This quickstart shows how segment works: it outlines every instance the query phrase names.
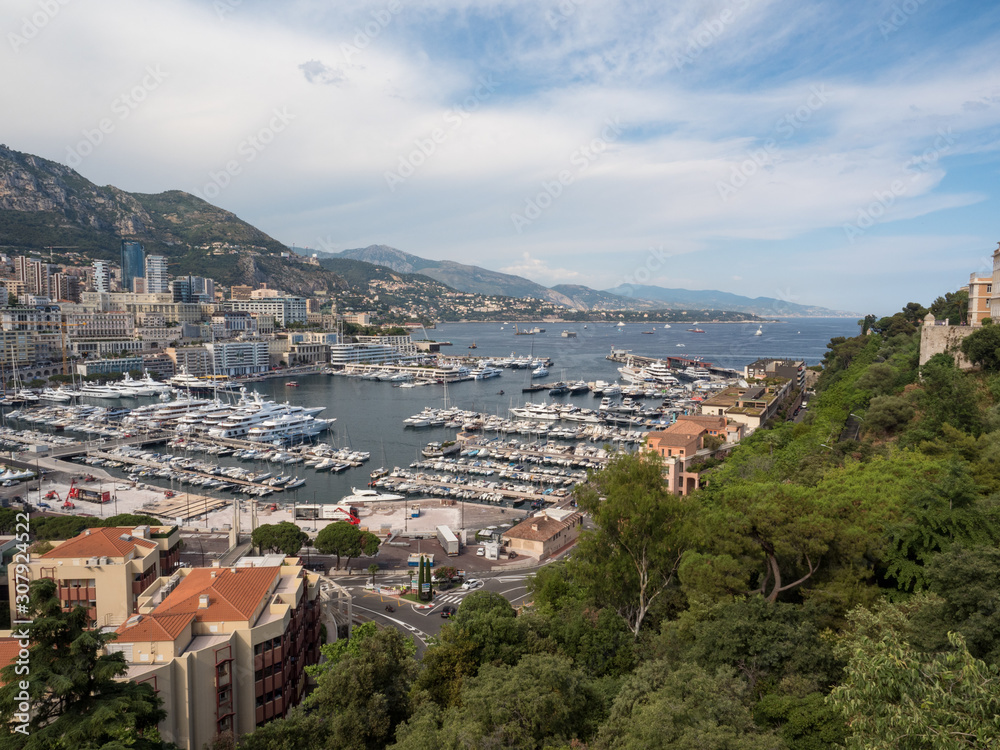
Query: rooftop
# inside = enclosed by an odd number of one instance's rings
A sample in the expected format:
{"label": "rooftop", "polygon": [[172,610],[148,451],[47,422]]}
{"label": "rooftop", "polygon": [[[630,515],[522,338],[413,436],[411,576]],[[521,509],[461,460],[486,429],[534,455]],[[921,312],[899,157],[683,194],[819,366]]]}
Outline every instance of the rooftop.
{"label": "rooftop", "polygon": [[[156,609],[156,613],[194,613],[198,621],[211,622],[249,620],[268,595],[281,570],[276,567],[234,568],[203,568],[193,569],[183,577],[176,587]],[[208,607],[201,607],[202,595],[208,596]]]}
{"label": "rooftop", "polygon": [[44,559],[107,557],[124,557],[135,551],[138,555],[137,547],[145,550],[156,549],[157,545],[153,542],[132,536],[134,529],[130,527],[110,527],[102,528],[86,529],[76,536],[68,540],[41,556]]}
{"label": "rooftop", "polygon": [[581,518],[579,512],[574,512],[560,520],[548,516],[546,510],[529,518],[506,531],[503,536],[510,538],[522,539],[530,541],[545,541],[553,537],[562,530],[577,524]]}

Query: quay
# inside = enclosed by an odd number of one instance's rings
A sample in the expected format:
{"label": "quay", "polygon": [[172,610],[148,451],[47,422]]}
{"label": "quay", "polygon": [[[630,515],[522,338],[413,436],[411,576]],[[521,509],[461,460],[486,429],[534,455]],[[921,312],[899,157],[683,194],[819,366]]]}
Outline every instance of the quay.
{"label": "quay", "polygon": [[613,349],[606,359],[614,362],[627,363],[630,359],[633,364],[639,367],[644,367],[660,361],[671,369],[683,369],[689,367],[703,368],[713,374],[725,377],[732,377],[739,376],[738,371],[716,365],[698,358],[666,355],[658,357],[651,357],[633,354],[628,350]]}

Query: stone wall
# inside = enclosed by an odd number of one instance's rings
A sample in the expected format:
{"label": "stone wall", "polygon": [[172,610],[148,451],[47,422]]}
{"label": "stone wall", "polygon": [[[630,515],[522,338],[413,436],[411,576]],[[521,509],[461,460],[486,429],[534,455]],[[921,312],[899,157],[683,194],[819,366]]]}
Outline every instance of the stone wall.
{"label": "stone wall", "polygon": [[954,357],[957,367],[962,370],[971,370],[973,366],[962,353],[960,347],[965,337],[979,328],[968,326],[931,325],[924,325],[921,329],[919,364],[923,365],[934,355],[940,353],[949,353]]}

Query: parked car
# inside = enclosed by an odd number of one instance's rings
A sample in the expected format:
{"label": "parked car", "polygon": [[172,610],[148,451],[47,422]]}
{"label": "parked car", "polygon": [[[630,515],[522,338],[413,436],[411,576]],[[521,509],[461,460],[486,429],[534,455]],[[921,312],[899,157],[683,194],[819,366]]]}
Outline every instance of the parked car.
{"label": "parked car", "polygon": [[456,607],[448,605],[443,607],[441,611],[440,616],[447,619],[455,615],[457,611]]}
{"label": "parked car", "polygon": [[472,590],[480,588],[484,585],[483,581],[479,579],[468,579],[463,585],[463,589],[468,590]]}
{"label": "parked car", "polygon": [[478,556],[485,556],[485,550],[483,547],[479,547],[476,552],[477,557]]}

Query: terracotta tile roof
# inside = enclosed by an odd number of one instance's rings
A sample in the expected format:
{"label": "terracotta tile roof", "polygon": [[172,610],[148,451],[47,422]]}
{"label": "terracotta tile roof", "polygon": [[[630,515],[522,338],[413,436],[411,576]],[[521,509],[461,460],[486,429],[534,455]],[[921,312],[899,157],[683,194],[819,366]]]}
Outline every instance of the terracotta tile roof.
{"label": "terracotta tile roof", "polygon": [[138,622],[130,625],[128,621],[116,630],[117,637],[115,642],[142,642],[173,641],[196,616],[192,613],[160,614],[154,613],[140,616]]}
{"label": "terracotta tile roof", "polygon": [[573,513],[560,522],[543,514],[531,517],[513,527],[503,534],[504,537],[533,541],[545,541],[552,538],[560,531],[578,524],[581,518],[580,513]]}
{"label": "terracotta tile roof", "polygon": [[[267,596],[280,571],[279,567],[260,567],[256,568],[238,568],[234,574],[230,568],[204,568],[194,569],[184,577],[162,603],[155,610],[156,614],[177,613],[192,613],[198,621],[211,622],[249,620],[263,599]],[[209,607],[200,609],[200,596],[207,593],[209,600]]]}
{"label": "terracotta tile roof", "polygon": [[[20,646],[17,638],[0,638],[0,670],[12,663],[17,659],[20,651]],[[0,686],[5,684],[0,677]]]}
{"label": "terracotta tile roof", "polygon": [[677,419],[677,423],[686,422],[706,426],[710,428],[723,428],[726,424],[726,420],[724,416],[712,415],[680,415]]}
{"label": "terracotta tile roof", "polygon": [[[137,548],[156,549],[157,545],[153,542],[132,536],[133,529],[129,527],[109,527],[101,528],[87,529],[71,539],[64,542],[41,557],[46,559],[67,558],[85,558],[105,556],[110,557],[124,557]],[[128,535],[128,540],[121,538]]]}

